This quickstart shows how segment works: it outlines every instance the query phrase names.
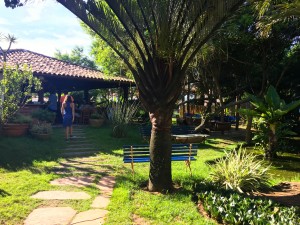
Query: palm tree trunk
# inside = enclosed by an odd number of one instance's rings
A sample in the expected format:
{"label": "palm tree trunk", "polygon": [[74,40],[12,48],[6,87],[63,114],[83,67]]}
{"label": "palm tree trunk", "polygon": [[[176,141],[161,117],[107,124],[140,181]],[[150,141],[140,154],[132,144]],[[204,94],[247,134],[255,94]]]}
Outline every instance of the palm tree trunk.
{"label": "palm tree trunk", "polygon": [[171,163],[171,132],[172,116],[173,110],[171,109],[162,108],[154,112],[150,112],[149,114],[152,125],[152,129],[150,143],[150,168],[149,177],[148,190],[153,192],[155,191],[162,192],[171,190],[173,186],[172,184]]}
{"label": "palm tree trunk", "polygon": [[276,129],[276,125],[274,124],[270,124],[270,128],[268,136],[269,141],[269,145],[265,152],[265,157],[270,160],[277,157],[276,151],[277,145]]}
{"label": "palm tree trunk", "polygon": [[246,133],[245,137],[245,141],[247,144],[247,145],[251,144],[252,136],[252,130],[251,132],[253,118],[252,116],[248,116],[247,119]]}

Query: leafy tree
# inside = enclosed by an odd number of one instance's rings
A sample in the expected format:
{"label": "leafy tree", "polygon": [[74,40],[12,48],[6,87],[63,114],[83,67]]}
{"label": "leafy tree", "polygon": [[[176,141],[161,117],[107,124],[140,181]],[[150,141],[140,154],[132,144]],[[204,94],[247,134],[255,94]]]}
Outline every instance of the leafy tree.
{"label": "leafy tree", "polygon": [[126,70],[122,61],[118,55],[102,40],[97,36],[96,37],[95,35],[93,43],[92,41],[91,56],[92,54],[95,59],[95,61],[99,66],[103,72],[109,76],[112,75],[124,75],[126,74]]}
{"label": "leafy tree", "polygon": [[[198,51],[231,12],[244,1],[238,0],[223,1],[215,0],[210,1],[202,0],[130,0],[126,1],[118,0],[111,1],[105,0],[98,1],[94,0],[56,0],[76,15],[109,45],[123,61],[131,72],[136,82],[142,104],[149,113],[152,128],[150,144],[150,167],[148,187],[149,191],[164,191],[172,189],[171,158],[171,120],[175,103],[180,95],[186,71]],[[21,3],[15,0],[4,0],[8,2]]]}
{"label": "leafy tree", "polygon": [[[258,31],[256,24],[258,20],[255,16],[255,11],[252,5],[246,4],[238,12],[239,16],[233,17],[225,23],[211,41],[207,43],[197,57],[197,63],[195,67],[197,71],[197,85],[208,97],[209,102],[218,97],[217,90],[224,100],[216,111],[222,112],[222,109],[228,107],[247,101],[247,99],[236,101],[246,91],[250,92],[255,95],[262,95],[271,83],[290,96],[295,96],[297,88],[296,86],[298,78],[294,75],[297,71],[296,66],[299,59],[297,52],[298,41],[299,29],[297,29],[297,22],[295,21],[288,23],[281,22],[274,25],[269,35],[265,37],[258,35]],[[251,117],[248,117],[246,141],[251,142]],[[289,82],[292,80],[296,82]]]}
{"label": "leafy tree", "polygon": [[94,61],[90,59],[85,55],[84,54],[84,49],[81,47],[77,46],[73,48],[70,54],[66,53],[62,53],[60,50],[56,50],[55,54],[54,52],[54,57],[60,60],[63,60],[72,63],[82,66],[87,67],[93,69],[97,69],[97,66],[96,66]]}
{"label": "leafy tree", "polygon": [[0,125],[9,122],[15,115],[19,108],[26,104],[30,100],[26,97],[31,94],[33,89],[38,90],[40,89],[41,82],[38,78],[34,77],[31,71],[26,65],[21,68],[18,66],[14,67],[6,65],[7,56],[7,52],[11,47],[12,44],[15,43],[16,39],[14,36],[10,35],[5,36],[0,34],[0,39],[5,39],[8,43],[8,49],[6,50],[0,46],[0,60],[2,61],[0,83]]}
{"label": "leafy tree", "polygon": [[96,65],[100,68],[102,72],[109,76],[112,75],[128,75],[126,76],[132,78],[130,72],[126,66],[122,61],[122,60],[107,43],[100,38],[94,31],[85,24],[81,22],[81,25],[86,33],[90,35],[91,36],[93,40],[90,53],[94,57]]}
{"label": "leafy tree", "polygon": [[263,36],[268,36],[270,32],[273,28],[275,24],[284,22],[288,23],[292,21],[299,21],[300,15],[300,0],[253,0],[258,13],[258,16],[260,20],[257,24],[257,27],[261,28],[260,29],[260,34]]}
{"label": "leafy tree", "polygon": [[286,104],[284,100],[280,98],[277,92],[273,86],[269,86],[264,98],[260,98],[254,95],[247,94],[250,99],[251,104],[255,107],[252,109],[241,109],[241,113],[249,116],[253,116],[261,118],[265,125],[268,131],[268,148],[265,149],[265,157],[269,159],[276,157],[277,145],[278,141],[277,136],[278,129],[281,125],[283,116],[290,112],[292,110],[300,106],[300,100],[299,100]]}

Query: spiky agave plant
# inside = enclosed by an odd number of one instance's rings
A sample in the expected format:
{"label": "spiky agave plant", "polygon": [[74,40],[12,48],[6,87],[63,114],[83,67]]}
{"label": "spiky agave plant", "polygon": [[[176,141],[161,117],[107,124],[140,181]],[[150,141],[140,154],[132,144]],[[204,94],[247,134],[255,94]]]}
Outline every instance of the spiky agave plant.
{"label": "spiky agave plant", "polygon": [[126,135],[126,130],[127,126],[138,111],[140,103],[136,102],[130,103],[126,101],[121,101],[116,103],[112,112],[112,115],[111,120],[113,125],[112,136],[115,137],[125,137]]}
{"label": "spiky agave plant", "polygon": [[229,152],[224,152],[226,153],[225,157],[219,159],[216,164],[212,166],[212,171],[210,174],[210,179],[214,182],[228,189],[235,190],[242,193],[245,192],[258,190],[269,186],[269,182],[270,176],[268,172],[270,166],[266,166],[263,160],[258,160],[256,156],[251,153],[247,153],[246,150],[241,147],[237,150],[233,150]]}

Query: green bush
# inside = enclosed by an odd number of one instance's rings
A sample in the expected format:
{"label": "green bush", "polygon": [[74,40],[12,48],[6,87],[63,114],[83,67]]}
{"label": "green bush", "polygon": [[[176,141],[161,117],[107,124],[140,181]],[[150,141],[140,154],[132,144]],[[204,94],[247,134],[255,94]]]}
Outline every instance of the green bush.
{"label": "green bush", "polygon": [[14,114],[16,115],[12,118],[11,119],[9,122],[13,123],[24,124],[28,124],[32,122],[32,118],[29,116],[27,116],[22,114],[16,113],[18,114]]}
{"label": "green bush", "polygon": [[270,176],[268,172],[270,166],[265,166],[264,161],[256,159],[256,156],[250,153],[246,153],[246,151],[240,147],[239,150],[235,150],[228,152],[226,152],[226,156],[217,160],[216,164],[211,167],[212,171],[210,175],[211,180],[219,185],[224,187],[228,189],[236,190],[242,193],[246,191],[253,191],[265,188],[269,186],[270,182],[269,183]]}
{"label": "green bush", "polygon": [[215,219],[220,223],[225,224],[238,224],[272,225],[289,225],[300,224],[299,207],[284,207],[277,204],[268,199],[255,197],[252,198],[245,194],[237,193],[232,190],[227,190],[222,188],[218,188],[214,183],[207,181],[203,181],[196,184],[193,191],[194,195],[193,200],[197,203],[201,202],[205,211],[207,212],[209,216]]}
{"label": "green bush", "polygon": [[53,123],[55,119],[56,115],[56,113],[55,112],[51,112],[47,110],[43,109],[38,109],[34,111],[33,111],[31,115],[32,115],[32,118],[36,119],[43,122]]}
{"label": "green bush", "polygon": [[98,113],[92,113],[90,117],[90,119],[103,119],[104,117],[102,114]]}
{"label": "green bush", "polygon": [[125,137],[127,133],[127,127],[130,122],[137,112],[139,108],[139,103],[137,102],[130,103],[125,101],[126,102],[118,102],[116,103],[114,108],[112,111],[111,121],[113,125],[112,136],[118,138]]}
{"label": "green bush", "polygon": [[47,123],[43,122],[45,123],[41,122],[43,123],[37,123],[33,124],[30,130],[31,133],[40,134],[51,134],[52,132],[52,128],[51,124]]}

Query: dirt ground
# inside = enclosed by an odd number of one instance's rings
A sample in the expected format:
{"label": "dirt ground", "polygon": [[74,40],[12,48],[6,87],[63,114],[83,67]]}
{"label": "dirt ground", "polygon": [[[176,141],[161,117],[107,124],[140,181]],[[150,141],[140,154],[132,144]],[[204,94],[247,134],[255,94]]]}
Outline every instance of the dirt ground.
{"label": "dirt ground", "polygon": [[279,203],[286,206],[300,206],[300,182],[281,182],[281,183],[273,187],[273,191],[256,193],[253,195],[258,196],[263,196],[271,199],[275,202]]}

